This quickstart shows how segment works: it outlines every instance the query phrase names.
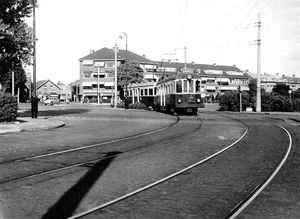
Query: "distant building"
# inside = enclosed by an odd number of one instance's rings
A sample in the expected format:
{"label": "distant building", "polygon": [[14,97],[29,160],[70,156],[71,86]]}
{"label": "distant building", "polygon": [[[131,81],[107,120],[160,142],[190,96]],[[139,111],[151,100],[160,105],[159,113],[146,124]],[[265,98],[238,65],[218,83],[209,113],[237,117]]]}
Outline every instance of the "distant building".
{"label": "distant building", "polygon": [[59,84],[61,85],[57,85],[59,86],[61,90],[60,91],[60,100],[62,101],[71,100],[72,98],[72,87],[69,85]]}
{"label": "distant building", "polygon": [[[278,73],[276,74],[271,74],[263,73],[265,74],[261,75],[261,88],[262,88],[267,92],[272,92],[273,88],[278,84],[284,84],[289,85],[290,89],[294,91],[300,89],[300,79],[299,77],[295,77],[295,75],[291,76],[279,75]],[[250,74],[253,78],[257,78],[257,75],[255,74]]]}
{"label": "distant building", "polygon": [[61,88],[50,80],[43,80],[36,82],[36,86],[37,94],[38,98],[54,97],[58,97],[56,98],[60,99],[61,92]]}

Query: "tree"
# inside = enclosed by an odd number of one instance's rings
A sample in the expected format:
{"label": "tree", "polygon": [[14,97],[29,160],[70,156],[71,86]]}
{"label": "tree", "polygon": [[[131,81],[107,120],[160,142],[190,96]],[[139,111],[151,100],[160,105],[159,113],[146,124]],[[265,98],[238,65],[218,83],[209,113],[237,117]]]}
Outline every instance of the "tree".
{"label": "tree", "polygon": [[32,33],[32,29],[28,27],[24,20],[25,17],[29,17],[32,12],[32,0],[2,0],[0,6],[0,83],[7,86],[11,86],[11,78],[12,72],[14,72],[15,78],[15,84],[25,83],[26,79],[24,67],[26,65],[30,65],[31,63],[33,44]]}
{"label": "tree", "polygon": [[272,92],[276,93],[280,95],[287,96],[289,95],[288,92],[290,89],[289,85],[283,84],[277,84],[273,87]]}
{"label": "tree", "polygon": [[[143,70],[140,66],[138,61],[134,60],[132,60],[127,63],[127,86],[131,83],[140,83],[143,79]],[[123,88],[125,88],[126,84],[126,63],[119,65],[117,70],[118,76],[118,85],[122,87]]]}

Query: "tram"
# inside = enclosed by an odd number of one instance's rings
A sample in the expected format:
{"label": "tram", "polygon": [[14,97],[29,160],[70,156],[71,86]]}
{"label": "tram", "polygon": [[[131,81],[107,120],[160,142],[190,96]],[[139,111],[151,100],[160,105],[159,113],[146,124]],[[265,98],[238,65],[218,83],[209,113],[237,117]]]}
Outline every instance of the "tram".
{"label": "tram", "polygon": [[132,103],[140,102],[145,104],[148,109],[153,110],[156,108],[155,103],[154,105],[154,100],[156,96],[156,82],[145,82],[143,83],[138,83],[130,84],[128,88],[129,88],[128,97],[128,102],[129,104]]}
{"label": "tram", "polygon": [[201,87],[201,79],[199,74],[193,73],[181,73],[176,75],[170,76],[164,79],[157,82],[156,86],[157,92],[154,101],[155,108],[159,111],[180,113],[197,114],[198,108],[203,108],[203,101],[201,97],[200,91]]}

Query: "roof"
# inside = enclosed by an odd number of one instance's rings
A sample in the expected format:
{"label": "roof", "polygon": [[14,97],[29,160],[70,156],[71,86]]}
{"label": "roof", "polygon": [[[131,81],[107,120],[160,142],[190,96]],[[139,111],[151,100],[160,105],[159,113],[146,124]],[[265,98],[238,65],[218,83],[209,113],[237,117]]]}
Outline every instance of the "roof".
{"label": "roof", "polygon": [[[115,54],[114,50],[113,50],[105,47],[101,49],[89,54],[89,55],[83,57],[78,61],[89,60],[114,60],[115,58]],[[128,50],[127,50],[127,54],[126,51],[126,50],[119,50],[117,57],[118,60],[126,60],[126,54],[128,61],[132,60],[136,60],[141,63],[153,63],[152,61],[144,57],[132,52]]]}
{"label": "roof", "polygon": [[36,84],[36,89],[38,89],[44,85],[49,82],[56,86],[57,88],[61,90],[61,88],[50,80],[48,79],[49,80],[45,80],[37,81]]}
{"label": "roof", "polygon": [[[233,71],[242,72],[240,69],[235,66],[216,65],[204,64],[190,63],[186,63],[186,68],[196,69],[207,70],[212,70],[229,71]],[[165,62],[155,61],[158,65],[158,67],[163,67],[180,68],[185,68],[185,63],[181,62],[174,62],[168,63],[170,62]]]}

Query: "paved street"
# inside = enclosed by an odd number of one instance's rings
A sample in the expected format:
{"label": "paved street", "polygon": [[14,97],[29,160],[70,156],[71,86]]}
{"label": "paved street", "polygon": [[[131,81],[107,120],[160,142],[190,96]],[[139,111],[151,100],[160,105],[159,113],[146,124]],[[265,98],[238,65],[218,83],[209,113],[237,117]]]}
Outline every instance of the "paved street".
{"label": "paved street", "polygon": [[[69,216],[89,209],[123,194],[137,189],[150,182],[157,180],[207,156],[225,146],[234,142],[245,130],[245,125],[238,120],[250,121],[258,119],[257,127],[269,127],[265,131],[274,135],[273,142],[280,142],[282,131],[271,124],[279,124],[287,128],[291,133],[294,141],[292,151],[287,163],[279,174],[257,199],[241,214],[241,218],[294,218],[299,215],[299,167],[299,122],[297,115],[290,114],[286,115],[223,113],[205,110],[199,113],[199,117],[193,116],[182,116],[178,121],[175,116],[149,111],[139,111],[119,109],[112,109],[107,106],[72,104],[55,106],[39,106],[39,121],[47,120],[60,121],[66,124],[59,128],[46,130],[42,129],[28,132],[15,132],[0,134],[1,144],[0,150],[1,174],[1,209],[3,218],[53,218],[53,212],[60,212]],[[209,179],[221,182],[219,178],[224,172],[218,166],[226,167],[232,160],[229,155],[204,166],[206,170],[201,175],[199,183],[203,183],[204,176],[210,173]],[[209,211],[208,203],[219,203],[209,194],[209,190],[205,190],[209,198],[206,203],[203,197],[198,209],[193,205],[182,205],[192,218],[206,214],[204,210]],[[74,164],[82,162],[78,167],[22,180],[7,182],[10,180],[24,175],[59,167],[66,167],[70,164]],[[273,166],[273,162],[280,158],[286,143],[283,139],[281,143],[276,146],[276,151],[269,147],[270,151],[266,155],[271,159],[260,172],[259,176]],[[20,119],[30,116],[30,105],[23,104],[20,108]],[[260,139],[245,139],[245,143],[251,140],[263,142],[270,146],[271,141],[266,137],[270,134],[264,134]],[[221,214],[225,216],[226,208],[219,208],[214,214],[210,214],[210,218],[220,218]],[[250,147],[251,154],[263,156],[263,152]],[[184,194],[195,193],[192,186],[188,186]],[[181,210],[172,209],[173,213],[169,218],[174,218]],[[123,218],[114,209],[112,218]],[[186,174],[191,182],[196,179],[194,174]],[[225,206],[230,206],[238,196],[234,196]],[[153,218],[158,215],[148,212],[147,218]],[[188,184],[175,180],[180,187]],[[79,201],[71,205],[69,199]],[[187,140],[196,142],[192,144],[186,144]],[[234,180],[235,169],[230,175]],[[272,153],[276,153],[276,160],[272,158]],[[162,129],[157,133],[151,133],[151,131]],[[170,182],[173,188],[177,188],[176,184]],[[151,197],[151,193],[141,198]],[[238,154],[245,151],[232,151]],[[227,192],[221,201],[226,200]],[[255,136],[262,134],[257,130]],[[217,189],[221,189],[225,185],[220,185]],[[45,156],[40,158],[33,158],[41,155]],[[88,218],[99,218],[92,215]],[[277,202],[279,197],[283,202]],[[218,176],[213,173],[219,171]],[[229,191],[235,187],[228,187]],[[261,163],[253,161],[257,165]],[[83,149],[84,145],[89,148]],[[209,186],[208,181],[204,184]]]}

